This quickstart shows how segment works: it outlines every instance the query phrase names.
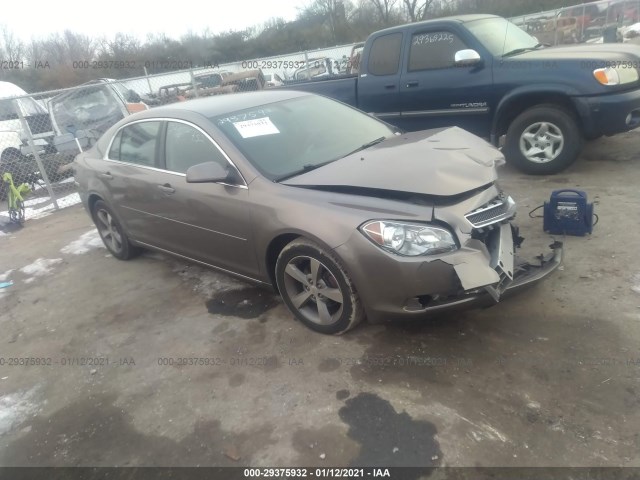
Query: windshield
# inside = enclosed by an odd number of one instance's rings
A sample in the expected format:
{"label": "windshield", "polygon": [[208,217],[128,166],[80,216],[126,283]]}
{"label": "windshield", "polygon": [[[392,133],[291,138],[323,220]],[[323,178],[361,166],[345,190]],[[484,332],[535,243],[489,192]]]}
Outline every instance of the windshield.
{"label": "windshield", "polygon": [[204,76],[196,77],[197,82],[202,86],[208,88],[218,87],[221,83],[221,76],[217,74],[209,75]]}
{"label": "windshield", "polygon": [[86,88],[60,96],[51,100],[51,112],[54,119],[62,133],[74,133],[79,129],[94,129],[102,133],[110,126],[124,117],[119,102],[115,96],[109,93],[109,87],[101,85],[90,88]]}
{"label": "windshield", "polygon": [[129,90],[124,85],[119,82],[114,82],[112,83],[111,83],[121,96],[124,101],[127,102],[129,101],[129,95],[130,97]]}
{"label": "windshield", "polygon": [[271,180],[277,180],[318,166],[338,159],[381,137],[389,138],[395,133],[389,126],[352,108],[326,98],[317,96],[305,96],[209,118],[215,125],[222,130],[245,156],[263,175]]}
{"label": "windshield", "polygon": [[490,18],[488,19],[479,20],[468,22],[466,25],[470,32],[495,56],[500,56],[504,54],[515,50],[535,48],[539,41],[527,33],[514,24],[503,18]]}

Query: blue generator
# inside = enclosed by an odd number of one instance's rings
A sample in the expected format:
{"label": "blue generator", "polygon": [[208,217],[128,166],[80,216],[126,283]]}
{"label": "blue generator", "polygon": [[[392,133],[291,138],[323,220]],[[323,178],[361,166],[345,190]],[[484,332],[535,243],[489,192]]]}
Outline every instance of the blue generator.
{"label": "blue generator", "polygon": [[584,236],[586,233],[591,234],[593,229],[593,204],[587,202],[587,194],[583,191],[571,189],[553,190],[549,202],[544,203],[543,230],[552,234],[562,234],[578,236]]}

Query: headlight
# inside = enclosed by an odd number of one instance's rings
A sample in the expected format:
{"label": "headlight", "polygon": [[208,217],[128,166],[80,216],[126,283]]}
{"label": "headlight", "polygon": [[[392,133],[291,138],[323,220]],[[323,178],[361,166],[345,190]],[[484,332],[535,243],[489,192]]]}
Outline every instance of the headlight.
{"label": "headlight", "polygon": [[451,233],[444,228],[423,224],[376,220],[366,223],[360,227],[361,232],[376,244],[384,249],[400,255],[412,256],[439,254],[457,249],[455,241]]}
{"label": "headlight", "polygon": [[639,80],[639,76],[638,71],[634,68],[625,68],[607,67],[605,68],[600,68],[593,71],[593,74],[597,81],[603,85],[617,85],[633,83]]}

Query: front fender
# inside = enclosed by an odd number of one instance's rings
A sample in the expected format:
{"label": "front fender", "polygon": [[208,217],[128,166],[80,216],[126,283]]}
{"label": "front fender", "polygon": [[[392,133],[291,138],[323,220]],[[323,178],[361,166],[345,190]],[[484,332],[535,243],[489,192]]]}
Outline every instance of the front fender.
{"label": "front fender", "polygon": [[491,133],[492,143],[495,145],[497,141],[498,126],[501,118],[505,112],[507,112],[512,104],[527,97],[539,97],[542,101],[539,103],[544,103],[544,96],[561,96],[568,99],[581,117],[588,112],[584,112],[580,102],[576,102],[572,99],[582,93],[575,88],[568,85],[563,84],[543,83],[545,84],[522,85],[508,92],[500,101],[496,107],[492,122]]}

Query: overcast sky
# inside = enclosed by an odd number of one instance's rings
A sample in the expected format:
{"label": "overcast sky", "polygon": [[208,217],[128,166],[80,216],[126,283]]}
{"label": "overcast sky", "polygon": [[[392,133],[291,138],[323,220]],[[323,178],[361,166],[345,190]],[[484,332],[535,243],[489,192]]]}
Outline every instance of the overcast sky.
{"label": "overcast sky", "polygon": [[191,31],[201,33],[206,27],[213,33],[231,30],[241,30],[247,27],[261,24],[273,17],[281,17],[287,20],[293,20],[298,12],[297,8],[309,4],[311,0],[210,0],[205,2],[184,0],[175,1],[169,0],[114,0],[100,1],[92,0],[74,1],[28,0],[24,1],[4,0],[1,7],[2,13],[0,24],[4,24],[19,38],[25,41],[68,30],[97,37],[104,35],[111,37],[118,32],[135,34],[143,41],[149,33],[164,33],[175,39]]}

